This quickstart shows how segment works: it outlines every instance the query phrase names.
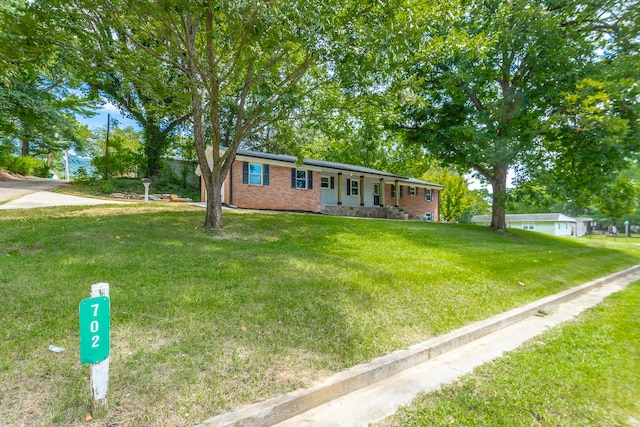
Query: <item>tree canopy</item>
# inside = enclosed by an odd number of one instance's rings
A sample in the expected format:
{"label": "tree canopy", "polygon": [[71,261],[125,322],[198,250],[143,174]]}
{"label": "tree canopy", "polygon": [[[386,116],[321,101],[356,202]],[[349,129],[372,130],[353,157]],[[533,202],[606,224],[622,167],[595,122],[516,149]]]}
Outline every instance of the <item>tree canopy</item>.
{"label": "tree canopy", "polygon": [[[377,3],[302,1],[282,5],[271,2],[134,1],[105,0],[101,1],[79,1],[61,2],[55,6],[81,11],[91,25],[97,22],[126,39],[127,44],[133,46],[134,58],[126,58],[127,52],[112,52],[118,59],[119,72],[127,79],[132,80],[138,75],[141,61],[152,68],[148,71],[155,76],[167,74],[173,76],[189,99],[194,142],[197,150],[200,170],[206,186],[207,200],[206,228],[221,228],[221,186],[240,144],[272,123],[291,115],[304,97],[325,81],[329,68],[319,68],[318,64],[330,64],[333,56],[343,49],[350,52],[353,41],[358,39],[358,31],[366,27],[362,21],[381,6]],[[161,99],[166,90],[163,79],[151,80],[146,89],[156,99]],[[207,163],[206,145],[212,146],[213,163]]]}
{"label": "tree canopy", "polygon": [[27,17],[24,7],[26,3],[13,0],[0,6],[0,44],[3,48],[0,52],[0,138],[5,148],[9,147],[9,151],[18,150],[22,156],[48,154],[65,149],[72,148],[80,152],[84,150],[87,141],[90,137],[90,130],[78,122],[75,115],[90,115],[97,99],[90,97],[83,97],[76,89],[80,83],[75,77],[64,58],[64,54],[49,49],[28,37],[28,31],[34,27],[22,28],[21,24]]}
{"label": "tree canopy", "polygon": [[[542,175],[542,170],[553,174],[559,184],[565,178],[575,180],[562,188],[566,191],[587,190],[592,180],[586,177],[596,174],[604,185],[637,149],[638,139],[629,138],[628,110],[635,110],[638,100],[627,94],[629,80],[615,79],[603,63],[615,60],[620,53],[616,46],[628,31],[632,21],[629,16],[637,7],[636,2],[559,2],[516,0],[510,2],[494,1],[465,1],[452,3],[447,19],[431,20],[423,26],[428,29],[420,37],[421,48],[415,51],[402,82],[405,98],[398,127],[404,130],[408,140],[422,145],[445,163],[471,169],[491,184],[493,190],[492,228],[506,230],[505,214],[507,173],[511,167],[517,171],[521,180]],[[637,38],[624,38],[627,45],[637,43]],[[613,78],[604,86],[603,79]]]}

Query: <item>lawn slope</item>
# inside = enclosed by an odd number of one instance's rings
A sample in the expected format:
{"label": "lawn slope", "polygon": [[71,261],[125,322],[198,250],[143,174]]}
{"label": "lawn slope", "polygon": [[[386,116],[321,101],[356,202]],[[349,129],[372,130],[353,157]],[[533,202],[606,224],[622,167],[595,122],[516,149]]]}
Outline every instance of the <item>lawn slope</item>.
{"label": "lawn slope", "polygon": [[483,365],[470,374],[436,392],[420,396],[412,404],[378,425],[379,427],[446,426],[454,425],[481,426],[640,426],[640,334],[640,281],[609,297],[600,305],[587,311],[577,319],[530,341],[521,348],[493,362]]}
{"label": "lawn slope", "polygon": [[[335,372],[570,287],[639,263],[634,244],[559,239],[532,233],[497,234],[481,227],[431,223],[356,219],[280,213],[224,212],[225,232],[216,235],[202,230],[203,210],[166,204],[98,208],[68,208],[0,212],[0,405],[0,425],[59,423],[63,425],[80,424],[88,407],[88,367],[78,364],[78,302],[89,295],[90,284],[107,281],[111,287],[112,313],[110,407],[107,421],[111,425],[187,425],[237,407],[311,384]],[[66,349],[62,354],[48,351],[50,343]]]}

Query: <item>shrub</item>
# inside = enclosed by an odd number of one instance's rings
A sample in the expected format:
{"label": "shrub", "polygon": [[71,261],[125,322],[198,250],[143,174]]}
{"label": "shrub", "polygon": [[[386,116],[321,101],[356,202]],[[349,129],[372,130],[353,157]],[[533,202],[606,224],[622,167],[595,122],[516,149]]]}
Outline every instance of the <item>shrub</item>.
{"label": "shrub", "polygon": [[50,174],[50,169],[48,165],[46,163],[42,162],[40,165],[36,166],[36,167],[33,174],[38,177],[44,178],[48,178]]}
{"label": "shrub", "polygon": [[101,192],[104,194],[110,194],[115,192],[115,187],[112,181],[110,180],[104,181],[101,187]]}
{"label": "shrub", "polygon": [[87,182],[91,180],[91,176],[87,170],[87,169],[83,167],[79,167],[76,172],[75,175],[75,179],[76,181]]}
{"label": "shrub", "polygon": [[5,166],[8,171],[22,175],[31,176],[35,175],[42,176],[37,173],[42,173],[46,170],[46,176],[48,176],[49,170],[48,166],[43,162],[31,157],[25,156],[20,157],[11,157]]}

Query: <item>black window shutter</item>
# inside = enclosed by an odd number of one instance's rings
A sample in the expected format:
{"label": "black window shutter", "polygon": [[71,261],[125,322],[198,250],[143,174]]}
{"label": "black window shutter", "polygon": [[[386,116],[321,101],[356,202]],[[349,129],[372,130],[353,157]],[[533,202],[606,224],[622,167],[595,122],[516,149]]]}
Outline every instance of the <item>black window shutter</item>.
{"label": "black window shutter", "polygon": [[402,198],[403,198],[403,186],[401,185],[399,185],[399,191],[400,189],[399,197]]}
{"label": "black window shutter", "polygon": [[269,179],[270,169],[270,165],[266,164],[264,165],[263,166],[263,185],[265,186],[269,186]]}
{"label": "black window shutter", "polygon": [[351,196],[351,180],[349,179],[347,179],[347,195]]}
{"label": "black window shutter", "polygon": [[313,171],[307,171],[307,185],[308,189],[313,189]]}
{"label": "black window shutter", "polygon": [[291,170],[291,188],[296,188],[296,170],[297,169],[293,168]]}
{"label": "black window shutter", "polygon": [[249,180],[249,163],[245,161],[244,163],[243,161],[242,179],[242,183],[244,184],[248,184]]}
{"label": "black window shutter", "polygon": [[331,176],[330,179],[330,189],[334,189],[335,182],[333,181],[335,181],[333,176]]}

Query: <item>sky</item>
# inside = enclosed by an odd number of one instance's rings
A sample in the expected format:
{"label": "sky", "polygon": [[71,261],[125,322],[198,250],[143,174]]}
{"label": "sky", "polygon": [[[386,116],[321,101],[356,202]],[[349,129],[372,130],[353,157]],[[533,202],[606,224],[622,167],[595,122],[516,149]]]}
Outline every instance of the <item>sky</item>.
{"label": "sky", "polygon": [[[140,126],[135,121],[125,117],[121,114],[117,107],[110,103],[106,103],[100,110],[97,110],[97,114],[95,116],[88,118],[80,116],[75,116],[80,123],[86,124],[91,129],[102,128],[106,127],[108,114],[110,114],[111,119],[117,120],[119,128],[123,128],[128,126],[132,126],[136,129],[140,129]],[[112,129],[114,124],[112,123]]]}

